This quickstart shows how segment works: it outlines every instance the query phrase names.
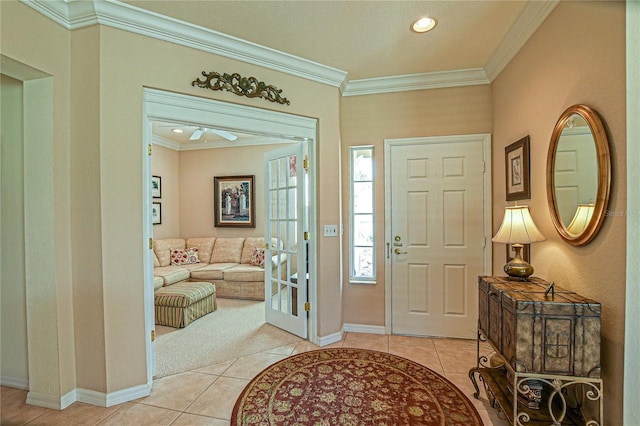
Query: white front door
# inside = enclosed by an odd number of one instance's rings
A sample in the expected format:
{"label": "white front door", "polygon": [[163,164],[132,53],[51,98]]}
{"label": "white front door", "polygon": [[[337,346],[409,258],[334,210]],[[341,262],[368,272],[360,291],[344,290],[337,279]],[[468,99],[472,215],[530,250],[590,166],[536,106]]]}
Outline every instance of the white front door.
{"label": "white front door", "polygon": [[561,143],[557,145],[556,154],[554,180],[558,210],[563,223],[567,228],[574,217],[578,204],[586,204],[594,202],[597,194],[598,179],[597,174],[597,156],[593,137],[588,127],[577,127],[570,129],[563,129]]}
{"label": "white front door", "polygon": [[[308,213],[305,207],[305,186],[304,145],[300,142],[265,154],[265,242],[277,241],[277,244],[270,244],[265,251],[265,306],[266,322],[290,332],[303,338],[307,338],[307,314],[305,307],[307,300],[307,268],[306,257],[307,249],[304,236],[307,229]],[[272,257],[279,266],[273,270],[268,266]]]}
{"label": "white front door", "polygon": [[488,272],[485,247],[486,210],[490,208],[485,199],[491,188],[486,188],[484,166],[487,135],[479,135],[485,137],[471,140],[468,136],[386,141],[388,157],[387,183],[390,223],[390,233],[388,233],[391,298],[391,333],[398,334],[470,338],[476,336],[477,320],[477,276]]}

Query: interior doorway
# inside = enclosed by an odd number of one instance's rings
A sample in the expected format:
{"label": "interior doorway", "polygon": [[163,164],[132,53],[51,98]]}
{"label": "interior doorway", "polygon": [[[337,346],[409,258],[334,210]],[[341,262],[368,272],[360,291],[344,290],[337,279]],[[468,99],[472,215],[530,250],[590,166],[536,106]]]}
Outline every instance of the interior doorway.
{"label": "interior doorway", "polygon": [[[317,123],[316,119],[202,98],[150,89],[144,89],[144,128],[143,147],[145,160],[143,166],[143,195],[149,203],[144,203],[145,233],[145,241],[153,238],[153,225],[151,219],[151,207],[152,203],[151,186],[152,167],[151,156],[147,154],[153,142],[153,122],[179,123],[196,126],[197,129],[214,129],[219,132],[238,133],[276,139],[281,143],[301,143],[305,145],[309,163],[308,184],[308,227],[313,230],[316,226],[315,166]],[[151,337],[155,327],[153,299],[153,258],[151,250],[145,250],[145,323]],[[312,260],[309,264],[308,296],[309,304],[314,308],[316,304],[316,262]],[[150,384],[155,370],[156,345],[149,339],[147,343],[147,373]],[[311,342],[317,343],[317,318],[316,309],[312,309],[308,319],[308,335]],[[316,241],[308,241],[309,258],[313,260],[316,256]]]}

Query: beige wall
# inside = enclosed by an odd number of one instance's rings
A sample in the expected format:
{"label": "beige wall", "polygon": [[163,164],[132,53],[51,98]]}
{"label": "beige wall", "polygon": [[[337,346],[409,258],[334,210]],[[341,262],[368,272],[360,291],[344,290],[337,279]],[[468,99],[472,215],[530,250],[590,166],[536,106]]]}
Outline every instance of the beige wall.
{"label": "beige wall", "polygon": [[182,237],[180,226],[181,214],[180,194],[182,190],[189,190],[188,186],[185,187],[180,181],[180,152],[158,145],[154,145],[152,159],[152,175],[161,177],[161,198],[158,199],[154,198],[152,202],[160,202],[162,210],[161,224],[153,226],[153,237],[157,239]]}
{"label": "beige wall", "polygon": [[[493,160],[494,232],[499,227],[505,205],[504,147],[526,135],[531,137],[531,200],[522,202],[529,205],[534,219],[548,241],[532,246],[532,261],[536,275],[601,302],[602,306],[602,370],[605,392],[605,417],[607,424],[622,424],[623,347],[625,300],[625,216],[607,217],[598,236],[586,247],[573,247],[562,241],[551,223],[546,195],[546,159],[549,142],[556,120],[568,106],[578,103],[587,104],[598,111],[606,126],[612,157],[612,187],[609,211],[626,212],[625,65],[625,8],[623,2],[561,2],[519,53],[493,83]],[[504,245],[494,244],[494,272],[499,273],[504,263]]]}
{"label": "beige wall", "polygon": [[0,92],[2,105],[1,150],[1,236],[1,293],[0,297],[1,305],[0,375],[15,384],[25,386],[28,381],[28,366],[26,308],[26,292],[24,246],[24,172],[23,168],[24,156],[22,143],[23,137],[23,89],[22,82],[0,74],[1,83]]}
{"label": "beige wall", "polygon": [[[264,170],[263,159],[264,153],[278,148],[283,145],[258,145],[245,147],[181,151],[180,156],[180,203],[181,209],[180,236],[184,238],[206,236],[232,237],[237,236],[247,237],[264,235]],[[255,228],[229,227],[214,227],[214,177],[233,176],[239,175],[254,175]]]}
{"label": "beige wall", "polygon": [[343,211],[345,232],[344,241],[348,245],[349,225],[348,186],[349,148],[358,145],[374,145],[375,168],[376,256],[377,277],[375,285],[349,284],[349,253],[346,249],[343,256],[345,268],[343,276],[344,288],[344,323],[383,326],[385,321],[385,270],[384,163],[384,139],[464,134],[491,133],[491,108],[490,87],[486,85],[467,87],[417,91],[341,98],[342,140],[342,172],[344,176]]}
{"label": "beige wall", "polygon": [[[337,164],[339,156],[338,89],[194,50],[109,28],[100,28],[100,87],[109,88],[100,93],[100,184],[103,276],[105,331],[108,385],[109,391],[125,388],[146,382],[145,368],[143,300],[142,237],[142,162],[141,135],[142,87],[151,87],[319,118],[319,139],[318,143],[320,170]],[[243,75],[256,77],[280,88],[291,101],[291,107],[271,104],[264,100],[242,98],[228,92],[212,92],[192,87],[190,82],[199,76],[202,70],[211,68],[221,72],[237,72]],[[341,302],[339,288],[339,247],[336,241],[321,241],[319,245],[319,263],[323,265],[318,282],[320,315],[319,332],[321,336],[339,331],[341,327]],[[320,174],[319,220],[337,222],[340,213],[333,196],[339,191],[338,178],[334,173]],[[181,58],[167,66],[167,58]]]}
{"label": "beige wall", "polygon": [[[336,88],[187,48],[113,29],[96,26],[70,32],[17,1],[2,2],[2,53],[54,76],[54,166],[55,212],[48,217],[56,222],[56,266],[54,288],[63,286],[58,296],[47,300],[58,307],[58,333],[48,333],[49,338],[60,340],[59,352],[65,354],[58,363],[75,365],[75,372],[64,371],[58,397],[77,387],[107,393],[146,384],[145,323],[143,305],[143,255],[146,245],[143,240],[142,203],[142,166],[144,150],[142,144],[142,87],[151,87],[318,118],[318,223],[340,223],[340,209],[334,198],[339,191],[339,175],[333,172],[339,162],[339,92]],[[320,239],[318,243],[320,268],[318,277],[319,335],[326,336],[341,330],[340,247],[336,239]],[[192,87],[190,83],[204,69],[239,73],[244,76],[254,76],[280,88],[291,101],[291,106],[275,105],[260,99],[242,98],[228,92],[212,92]],[[167,58],[181,58],[167,66]],[[332,173],[322,173],[323,167]],[[45,371],[37,374],[57,374]]]}
{"label": "beige wall", "polygon": [[71,33],[73,48],[71,59],[73,82],[71,93],[71,206],[73,261],[74,314],[77,349],[77,375],[79,388],[105,392],[107,387],[105,343],[105,320],[102,245],[101,213],[102,200],[100,196],[101,180],[101,132],[102,124],[100,110],[100,27],[90,27]]}
{"label": "beige wall", "polygon": [[[76,387],[74,326],[72,308],[70,194],[70,122],[70,34],[65,29],[16,1],[2,1],[1,6],[1,32],[2,54],[19,65],[19,78],[26,82],[25,100],[25,156],[29,171],[25,166],[25,194],[31,205],[25,204],[25,217],[32,223],[28,230],[25,221],[25,235],[33,244],[25,246],[25,262],[34,266],[27,270],[27,313],[29,317],[29,380],[30,394],[45,398],[46,402],[54,401]],[[32,122],[39,113],[37,124]]]}
{"label": "beige wall", "polygon": [[[337,89],[252,65],[109,28],[96,26],[71,33],[18,1],[2,1],[2,54],[54,76],[53,151],[55,206],[45,219],[55,221],[55,268],[50,286],[56,294],[47,301],[57,306],[56,332],[39,335],[39,345],[52,342],[60,351],[59,369],[39,370],[33,374],[62,376],[44,378],[43,383],[59,382],[59,396],[76,387],[110,393],[146,383],[146,373],[142,259],[144,251],[142,212],[142,87],[151,87],[318,118],[318,225],[347,222],[347,191],[343,193],[344,210],[336,198],[341,192],[338,164],[347,171],[349,145],[374,144],[377,170],[383,170],[383,139],[406,137],[493,132],[494,226],[497,230],[504,206],[503,147],[525,135],[531,135],[532,213],[548,241],[534,246],[532,260],[537,274],[603,303],[603,374],[605,378],[607,423],[620,423],[621,409],[624,308],[624,254],[625,226],[624,217],[608,217],[598,237],[588,247],[574,248],[563,243],[552,228],[546,205],[544,182],[546,151],[554,122],[565,107],[583,101],[600,112],[609,131],[614,166],[611,211],[625,211],[624,7],[620,3],[562,2],[493,85],[341,98]],[[340,238],[319,238],[319,336],[326,336],[340,331],[343,323],[384,325],[384,254],[382,244],[378,248],[378,283],[373,286],[350,285],[340,273]],[[235,72],[274,84],[292,101],[290,106],[273,105],[263,100],[242,98],[229,93],[204,91],[189,85],[204,70]],[[377,241],[384,242],[383,194],[384,176],[379,173],[376,185]],[[494,270],[500,271],[505,248],[494,246]],[[33,320],[45,322],[51,319],[37,312]]]}
{"label": "beige wall", "polygon": [[[264,202],[263,198],[264,172],[263,159],[264,153],[279,148],[280,144],[240,147],[177,151],[155,144],[153,150],[153,175],[162,176],[162,198],[152,200],[162,202],[162,225],[154,225],[154,238],[168,238],[177,237],[186,238],[204,236],[264,236]],[[237,176],[239,175],[254,175],[255,195],[255,228],[231,227],[214,227],[214,176]]]}

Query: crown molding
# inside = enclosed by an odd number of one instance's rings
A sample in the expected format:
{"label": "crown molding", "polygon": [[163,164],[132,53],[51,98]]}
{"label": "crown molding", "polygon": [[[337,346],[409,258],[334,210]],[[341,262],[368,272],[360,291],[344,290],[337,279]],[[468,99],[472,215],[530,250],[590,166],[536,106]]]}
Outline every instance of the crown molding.
{"label": "crown molding", "polygon": [[183,144],[174,141],[154,134],[152,136],[152,143],[178,152],[185,151],[205,149],[230,148],[244,147],[249,146],[268,145],[292,143],[296,141],[289,140],[285,140],[281,138],[265,137],[256,137],[246,141],[241,139],[234,141],[224,141],[220,140],[215,142],[193,141]]}
{"label": "crown molding", "polygon": [[175,151],[181,151],[180,144],[176,142],[160,136],[153,134],[152,137],[152,143]]}
{"label": "crown molding", "polygon": [[535,32],[557,5],[560,0],[551,0],[547,1],[533,1],[529,2],[507,33],[484,67],[489,80],[493,81],[521,49],[527,41]]}
{"label": "crown molding", "polygon": [[425,73],[414,74],[366,79],[348,81],[346,88],[342,92],[342,96],[353,96],[429,89],[463,86],[480,85],[489,84],[490,82],[483,68],[470,69]]}
{"label": "crown molding", "polygon": [[115,0],[88,1],[80,0],[20,0],[26,5],[46,16],[69,30],[73,30],[99,24],[162,40],[252,64],[339,88],[347,76],[347,72],[266,47],[215,31],[132,6]]}
{"label": "crown molding", "polygon": [[67,29],[73,30],[99,24],[150,37],[245,62],[338,88],[343,96],[353,96],[463,86],[490,84],[506,66],[556,6],[560,0],[530,1],[483,68],[466,69],[365,79],[348,81],[347,72],[212,30],[152,12],[115,0],[19,0]]}

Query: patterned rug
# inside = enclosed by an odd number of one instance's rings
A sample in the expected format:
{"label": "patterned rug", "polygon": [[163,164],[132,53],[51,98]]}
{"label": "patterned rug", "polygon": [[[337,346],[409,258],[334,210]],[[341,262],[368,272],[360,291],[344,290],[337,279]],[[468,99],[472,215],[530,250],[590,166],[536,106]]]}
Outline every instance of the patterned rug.
{"label": "patterned rug", "polygon": [[387,353],[368,350],[341,348],[315,350],[295,355],[269,366],[254,378],[244,389],[235,404],[230,425],[244,426],[249,425],[330,425],[450,425],[471,426],[483,424],[476,409],[463,393],[445,378],[423,366],[407,359]]}

